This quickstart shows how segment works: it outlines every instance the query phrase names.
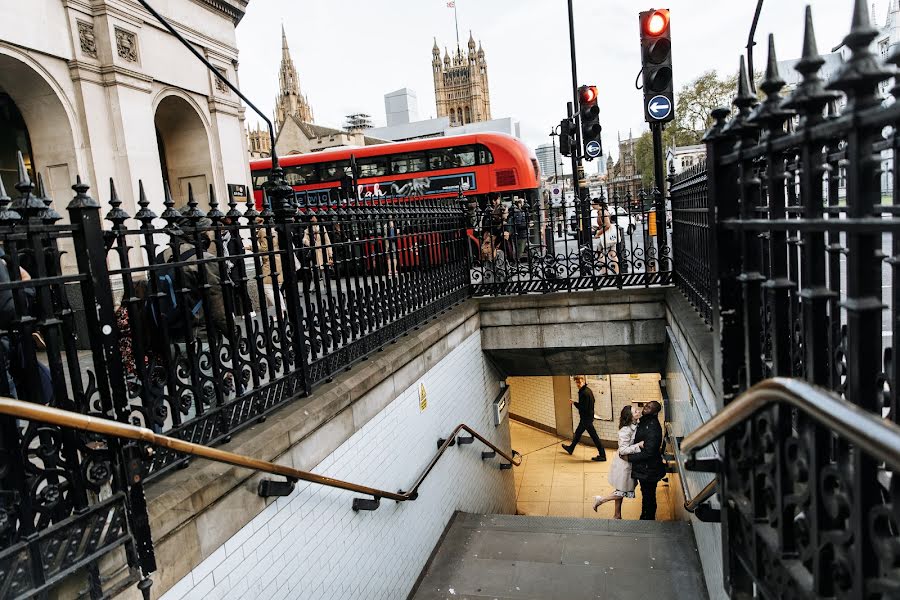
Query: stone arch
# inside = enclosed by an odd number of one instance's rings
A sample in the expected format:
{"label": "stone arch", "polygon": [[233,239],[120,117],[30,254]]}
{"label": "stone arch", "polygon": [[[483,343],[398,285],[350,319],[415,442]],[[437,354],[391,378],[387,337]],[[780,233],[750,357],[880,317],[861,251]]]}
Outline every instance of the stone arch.
{"label": "stone arch", "polygon": [[472,122],[471,115],[470,107],[469,106],[465,106],[465,123],[468,123],[467,124]]}
{"label": "stone arch", "polygon": [[40,173],[44,179],[46,193],[54,200],[54,205],[67,223],[68,217],[65,208],[72,196],[70,187],[79,171],[79,149],[83,146],[75,113],[68,96],[53,77],[32,57],[8,47],[0,47],[0,91],[6,104],[5,127],[15,127],[17,132],[4,131],[0,145],[0,173],[9,195],[16,196],[10,185],[16,181],[16,150],[22,151],[32,178]]}
{"label": "stone arch", "polygon": [[450,119],[450,123],[451,125],[455,125],[456,119],[456,113],[455,109],[451,108],[450,111],[449,115]]}
{"label": "stone arch", "polygon": [[208,196],[209,185],[215,182],[208,122],[199,107],[191,97],[177,90],[166,90],[158,96],[154,105],[154,120],[162,177],[169,185],[176,207],[184,206],[188,201],[188,187],[192,186],[194,195],[201,209],[205,211],[209,209]]}

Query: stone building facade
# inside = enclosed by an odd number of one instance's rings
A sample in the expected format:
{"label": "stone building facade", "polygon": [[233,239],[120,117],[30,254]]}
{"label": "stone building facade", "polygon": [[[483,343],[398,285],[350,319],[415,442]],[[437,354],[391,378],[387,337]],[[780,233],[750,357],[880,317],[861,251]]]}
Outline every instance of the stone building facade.
{"label": "stone building facade", "polygon": [[254,128],[248,129],[247,133],[248,137],[248,145],[249,155],[251,159],[268,158],[271,154],[271,139],[267,128],[258,125]]}
{"label": "stone building facade", "polygon": [[624,140],[618,137],[619,157],[617,162],[613,164],[612,157],[608,157],[607,170],[608,193],[611,198],[618,194],[620,204],[629,196],[635,204],[638,200],[642,185],[642,175],[637,169],[635,150],[639,138],[635,138],[629,132],[629,137]]}
{"label": "stone building facade", "polygon": [[449,117],[451,126],[459,126],[471,123],[492,120],[488,74],[484,50],[479,43],[476,51],[476,44],[471,32],[466,56],[459,47],[456,54],[452,58],[446,50],[442,61],[436,39],[433,49],[433,71],[437,117]]}
{"label": "stone building facade", "polygon": [[301,93],[298,74],[291,57],[284,28],[282,25],[282,56],[279,75],[279,94],[276,99],[275,116],[275,123],[276,129],[280,130],[289,117],[295,117],[305,123],[314,123],[314,115],[306,96]]}
{"label": "stone building facade", "polygon": [[[0,144],[0,174],[8,191],[15,180],[16,151],[22,152],[32,177],[41,174],[46,190],[67,222],[65,207],[74,194],[70,188],[78,175],[92,186],[91,194],[105,205],[109,198],[109,179],[114,179],[123,209],[133,216],[137,211],[138,180],[142,181],[153,212],[161,215],[166,181],[178,206],[186,202],[189,183],[204,210],[208,207],[208,191],[211,185],[220,201],[228,196],[228,184],[250,185],[243,107],[238,98],[153,17],[136,3],[128,0],[32,0],[28,2],[6,2],[0,25]],[[238,83],[238,54],[235,31],[244,14],[249,0],[175,0],[157,4],[162,15],[230,81]],[[62,257],[66,268],[74,268],[74,253]]]}

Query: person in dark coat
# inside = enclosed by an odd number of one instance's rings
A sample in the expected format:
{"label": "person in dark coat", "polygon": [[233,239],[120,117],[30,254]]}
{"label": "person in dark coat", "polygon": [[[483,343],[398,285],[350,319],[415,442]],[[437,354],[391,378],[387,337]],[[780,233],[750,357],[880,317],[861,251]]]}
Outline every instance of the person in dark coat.
{"label": "person in dark coat", "polygon": [[641,520],[655,520],[657,507],[656,494],[657,483],[665,476],[665,468],[662,458],[662,428],[658,417],[661,407],[660,402],[652,401],[644,405],[639,423],[634,438],[634,444],[644,443],[643,448],[640,452],[626,456],[632,467],[632,476],[640,486],[642,498],[642,507]]}
{"label": "person in dark coat", "polygon": [[593,425],[595,400],[593,393],[587,385],[584,375],[578,375],[573,378],[579,389],[577,402],[569,401],[577,408],[579,415],[579,423],[575,432],[573,441],[570,445],[562,444],[564,450],[571,455],[581,438],[583,433],[588,433],[598,451],[598,455],[590,459],[595,462],[607,460],[602,446],[601,441]]}

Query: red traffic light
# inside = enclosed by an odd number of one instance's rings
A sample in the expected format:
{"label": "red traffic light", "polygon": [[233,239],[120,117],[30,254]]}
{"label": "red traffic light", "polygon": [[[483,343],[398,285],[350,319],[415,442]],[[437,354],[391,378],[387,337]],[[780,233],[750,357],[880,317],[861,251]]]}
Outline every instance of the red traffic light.
{"label": "red traffic light", "polygon": [[598,97],[598,91],[596,86],[582,86],[581,91],[580,99],[582,104],[591,104],[597,101]]}
{"label": "red traffic light", "polygon": [[655,10],[645,22],[645,30],[648,35],[655,36],[663,34],[668,26],[669,22],[669,14],[667,10]]}

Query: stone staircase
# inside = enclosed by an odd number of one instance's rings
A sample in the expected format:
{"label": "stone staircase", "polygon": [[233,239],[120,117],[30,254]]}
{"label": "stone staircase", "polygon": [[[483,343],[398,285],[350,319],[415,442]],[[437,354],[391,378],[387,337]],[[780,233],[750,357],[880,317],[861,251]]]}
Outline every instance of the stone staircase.
{"label": "stone staircase", "polygon": [[706,600],[708,596],[691,527],[687,522],[659,522],[495,515],[457,513],[410,597],[414,600],[553,600],[603,599],[608,600]]}

